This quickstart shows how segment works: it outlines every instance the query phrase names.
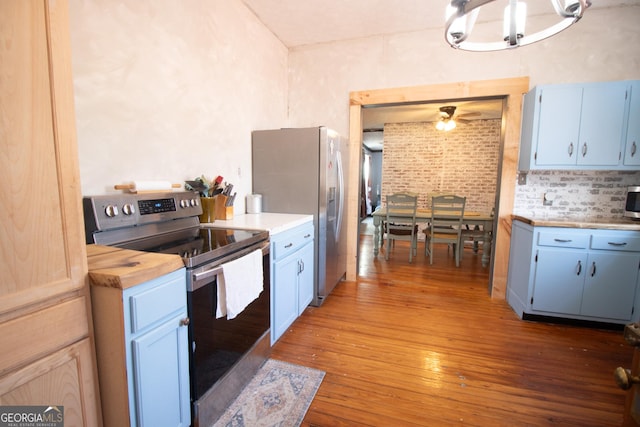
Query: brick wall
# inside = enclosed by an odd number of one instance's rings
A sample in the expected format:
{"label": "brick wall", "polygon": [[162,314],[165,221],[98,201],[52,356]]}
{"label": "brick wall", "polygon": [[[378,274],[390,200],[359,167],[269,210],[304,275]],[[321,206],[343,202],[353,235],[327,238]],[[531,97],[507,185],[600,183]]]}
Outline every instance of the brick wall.
{"label": "brick wall", "polygon": [[467,197],[466,210],[490,212],[494,205],[497,183],[497,172],[500,144],[501,120],[475,120],[468,123],[459,123],[457,128],[449,132],[437,131],[433,122],[384,124],[384,145],[382,167],[382,201],[389,194],[397,192],[410,192],[419,194],[419,207],[429,207],[431,195],[438,193],[456,194]]}
{"label": "brick wall", "polygon": [[[489,212],[494,205],[497,183],[501,120],[478,120],[465,124],[459,124],[457,128],[449,132],[437,131],[432,122],[385,124],[382,169],[382,201],[389,194],[396,192],[411,192],[419,194],[419,207],[429,207],[431,193],[451,193],[467,196],[467,210]],[[623,216],[626,186],[640,184],[640,171],[529,171],[526,184],[516,186],[513,212],[530,217],[555,218],[614,218]],[[544,193],[552,194],[554,199],[551,206],[544,206]]]}
{"label": "brick wall", "polygon": [[[526,185],[517,185],[514,203],[514,213],[536,218],[611,218],[622,217],[625,203],[626,187],[630,185],[640,185],[640,171],[621,172],[617,171],[531,171],[527,174]],[[545,193],[553,194],[554,198],[551,206],[544,206],[543,202]]]}

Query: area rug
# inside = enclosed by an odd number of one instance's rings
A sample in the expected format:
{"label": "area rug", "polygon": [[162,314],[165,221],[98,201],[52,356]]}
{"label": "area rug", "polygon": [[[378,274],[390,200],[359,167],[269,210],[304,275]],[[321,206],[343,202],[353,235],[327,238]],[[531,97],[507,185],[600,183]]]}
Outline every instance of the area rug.
{"label": "area rug", "polygon": [[214,423],[213,427],[220,427],[299,426],[303,419],[324,377],[326,372],[272,359],[268,359],[236,399],[219,419]]}

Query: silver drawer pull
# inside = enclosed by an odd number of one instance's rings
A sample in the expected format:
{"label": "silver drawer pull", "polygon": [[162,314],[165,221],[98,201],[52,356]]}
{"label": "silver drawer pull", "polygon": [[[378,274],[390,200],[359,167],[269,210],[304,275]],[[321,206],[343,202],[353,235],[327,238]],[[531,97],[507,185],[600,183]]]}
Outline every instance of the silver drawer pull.
{"label": "silver drawer pull", "polygon": [[293,243],[290,243],[286,245],[285,244],[284,248],[289,248],[293,246]]}
{"label": "silver drawer pull", "polygon": [[305,239],[311,237],[311,234],[306,234],[304,237]]}
{"label": "silver drawer pull", "polygon": [[626,246],[628,244],[625,242],[608,242],[608,246],[609,245],[620,247]]}
{"label": "silver drawer pull", "polygon": [[554,241],[561,243],[568,243],[573,241],[570,239],[561,239],[555,238]]}

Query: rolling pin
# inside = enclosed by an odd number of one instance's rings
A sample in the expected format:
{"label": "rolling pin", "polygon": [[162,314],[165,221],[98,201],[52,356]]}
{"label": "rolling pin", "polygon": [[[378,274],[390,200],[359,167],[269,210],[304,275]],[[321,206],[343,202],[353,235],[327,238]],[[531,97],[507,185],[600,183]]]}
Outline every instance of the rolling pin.
{"label": "rolling pin", "polygon": [[134,181],[128,184],[120,184],[114,185],[114,189],[119,190],[127,190],[133,193],[153,192],[162,191],[166,191],[171,190],[175,188],[180,188],[183,186],[180,184],[173,184],[168,181]]}

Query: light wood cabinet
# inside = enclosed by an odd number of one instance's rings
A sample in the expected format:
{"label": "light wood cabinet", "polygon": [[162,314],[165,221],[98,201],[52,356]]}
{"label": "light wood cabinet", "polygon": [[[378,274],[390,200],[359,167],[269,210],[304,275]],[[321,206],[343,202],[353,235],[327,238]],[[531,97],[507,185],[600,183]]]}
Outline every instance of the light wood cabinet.
{"label": "light wood cabinet", "polygon": [[93,344],[77,153],[70,50],[68,1],[0,1],[0,165],[0,181],[3,189],[0,193],[0,269],[2,276],[0,287],[0,333],[3,349],[0,355],[0,405],[64,405],[64,425],[93,426],[102,424]]}

